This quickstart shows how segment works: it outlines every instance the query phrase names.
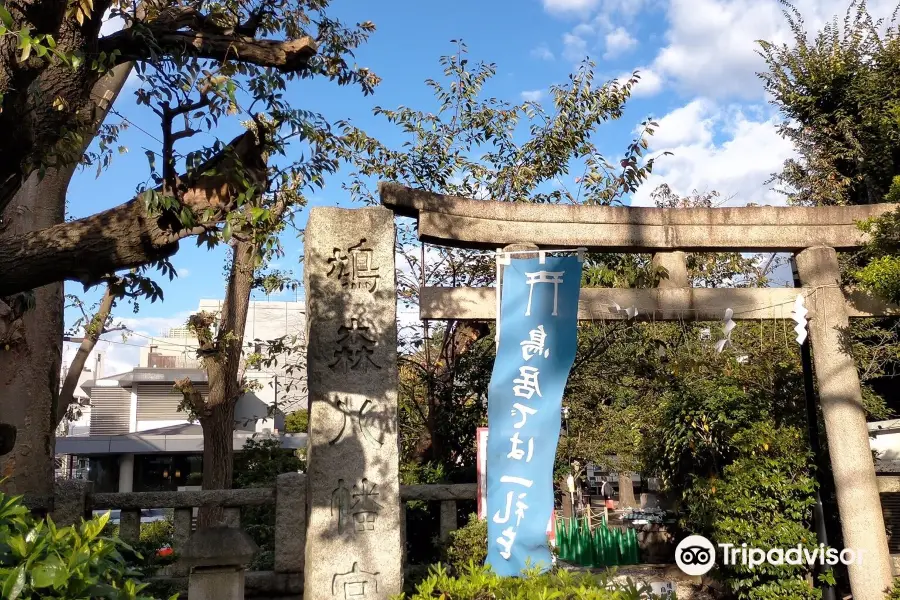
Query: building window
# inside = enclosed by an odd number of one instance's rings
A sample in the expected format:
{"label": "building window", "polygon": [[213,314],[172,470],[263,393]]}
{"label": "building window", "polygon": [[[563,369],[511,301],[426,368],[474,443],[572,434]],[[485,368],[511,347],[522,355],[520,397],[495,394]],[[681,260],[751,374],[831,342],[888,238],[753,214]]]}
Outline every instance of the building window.
{"label": "building window", "polygon": [[176,454],[174,455],[137,455],[135,461],[134,490],[139,492],[150,491],[177,491],[179,487],[199,485],[199,478],[202,471],[202,455]]}
{"label": "building window", "polygon": [[[87,465],[86,479],[93,482],[93,491],[101,493],[113,493],[118,492],[119,478],[119,464],[117,455],[106,455],[104,456],[88,457],[86,461]],[[79,460],[80,465],[84,464]]]}

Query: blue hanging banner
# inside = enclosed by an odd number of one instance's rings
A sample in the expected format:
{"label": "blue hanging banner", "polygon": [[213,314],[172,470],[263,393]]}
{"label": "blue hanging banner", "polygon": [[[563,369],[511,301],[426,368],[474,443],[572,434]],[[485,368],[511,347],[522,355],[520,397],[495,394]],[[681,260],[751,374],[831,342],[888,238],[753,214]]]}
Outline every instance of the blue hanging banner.
{"label": "blue hanging banner", "polygon": [[577,315],[582,266],[577,257],[546,257],[543,263],[538,259],[512,259],[503,274],[498,348],[488,394],[487,494],[488,544],[487,564],[500,576],[519,576],[526,565],[548,569],[552,564],[547,535],[547,526],[553,510],[553,469],[560,431],[562,396],[576,352]]}

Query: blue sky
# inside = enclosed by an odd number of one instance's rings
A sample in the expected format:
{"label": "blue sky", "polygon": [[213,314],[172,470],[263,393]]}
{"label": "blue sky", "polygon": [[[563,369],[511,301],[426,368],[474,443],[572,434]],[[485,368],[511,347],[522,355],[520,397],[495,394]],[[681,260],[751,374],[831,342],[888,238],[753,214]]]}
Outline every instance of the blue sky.
{"label": "blue sky", "polygon": [[[666,182],[677,192],[718,190],[728,205],[782,202],[764,183],[793,150],[776,133],[777,118],[755,73],[765,67],[755,52],[757,39],[790,42],[790,34],[776,0],[460,0],[450,5],[423,0],[334,0],[330,14],[348,22],[373,21],[378,29],[357,54],[358,64],[372,68],[383,80],[373,97],[364,98],[358,91],[322,81],[295,83],[289,96],[296,106],[318,112],[330,120],[349,119],[375,137],[392,144],[399,139],[383,119],[372,116],[372,107],[434,109],[437,104],[423,80],[440,76],[439,57],[456,50],[450,39],[465,39],[471,60],[497,63],[497,74],[486,93],[515,103],[524,99],[546,101],[549,86],[563,82],[585,55],[596,61],[599,79],[618,78],[638,68],[644,76],[620,121],[602,126],[595,142],[610,158],[619,155],[631,138],[634,127],[648,115],[659,119],[660,127],[650,144],[653,152],[671,151],[633,200],[634,204],[650,204],[649,192]],[[112,167],[96,178],[93,170],[77,173],[69,191],[69,216],[80,218],[131,199],[136,186],[148,178],[144,149],[159,150],[159,122],[147,107],[136,107],[133,93],[139,82],[132,78],[114,108],[133,124],[119,140],[130,152],[115,156]],[[181,275],[173,282],[164,281],[165,303],[143,302],[137,316],[123,306],[119,316],[131,329],[147,336],[181,324],[200,299],[222,297],[224,250],[210,252],[187,241],[172,261]],[[813,29],[846,10],[846,0],[801,0],[797,5]],[[141,337],[131,337],[126,344],[105,344],[110,372],[134,362]],[[342,173],[336,174],[312,197],[310,205],[350,205],[347,193],[341,189]],[[297,271],[300,246],[292,233],[283,238],[286,253],[279,266]],[[877,0],[869,3],[872,14],[880,17],[893,8],[893,2]],[[234,123],[216,132],[224,142],[240,131]],[[67,293],[84,295],[80,284],[67,284]],[[89,300],[100,296],[97,290],[87,293]],[[109,122],[122,120],[113,114]]]}

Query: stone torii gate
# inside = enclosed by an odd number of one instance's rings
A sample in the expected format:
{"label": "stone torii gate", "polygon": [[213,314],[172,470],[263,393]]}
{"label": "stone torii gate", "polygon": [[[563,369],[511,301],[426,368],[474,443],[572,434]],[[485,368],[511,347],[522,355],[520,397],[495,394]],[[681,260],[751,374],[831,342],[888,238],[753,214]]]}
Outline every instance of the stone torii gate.
{"label": "stone torii gate", "polygon": [[[760,251],[793,253],[803,288],[810,294],[807,319],[820,400],[828,440],[845,547],[863,552],[863,563],[848,566],[853,597],[859,600],[881,600],[892,582],[892,569],[858,376],[853,360],[843,349],[840,338],[850,318],[900,314],[896,308],[860,294],[847,295],[841,290],[837,251],[859,247],[866,240],[855,222],[896,209],[892,204],[819,208],[797,207],[688,208],[671,209],[521,204],[465,199],[416,190],[392,183],[379,185],[382,204],[398,215],[417,218],[419,240],[439,245],[472,249],[492,249],[525,242],[543,250],[584,247],[591,251],[654,253],[654,262],[668,269],[669,277],[656,289],[582,289],[578,318],[587,320],[628,318],[620,311],[611,312],[609,306],[638,307],[639,317],[680,321],[687,313],[698,320],[719,321],[727,308],[734,308],[733,319],[787,318],[787,310],[776,315],[772,307],[792,305],[799,291],[795,288],[733,289],[689,288],[684,252]],[[497,315],[495,288],[431,288],[421,290],[419,315],[424,319],[494,320]]]}

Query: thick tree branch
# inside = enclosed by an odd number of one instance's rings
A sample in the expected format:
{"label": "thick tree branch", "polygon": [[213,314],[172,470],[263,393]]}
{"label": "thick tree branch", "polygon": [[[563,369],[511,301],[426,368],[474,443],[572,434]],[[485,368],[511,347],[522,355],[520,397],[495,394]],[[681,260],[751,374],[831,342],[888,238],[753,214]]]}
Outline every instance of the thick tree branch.
{"label": "thick tree branch", "polygon": [[57,425],[66,417],[69,407],[76,402],[74,394],[77,388],[78,381],[88,358],[102,334],[107,332],[105,326],[108,321],[117,297],[112,285],[108,285],[97,311],[93,318],[85,327],[85,333],[78,350],[70,366],[61,390],[57,407],[56,421]]}
{"label": "thick tree branch", "polygon": [[[265,154],[254,133],[249,130],[237,138],[224,150],[197,170],[198,176],[184,179],[187,190],[182,195],[182,203],[193,211],[199,221],[205,209],[212,208],[217,212],[214,220],[189,229],[184,229],[168,215],[149,215],[143,199],[139,197],[119,206],[89,217],[32,232],[6,237],[0,240],[0,296],[6,296],[62,280],[74,280],[89,284],[99,282],[109,273],[146,264],[173,255],[178,249],[178,240],[207,231],[233,209],[237,190],[233,181],[235,171],[240,168],[249,169],[252,178],[265,181],[266,175]],[[215,167],[212,175],[201,174]]]}
{"label": "thick tree branch", "polygon": [[121,51],[120,62],[150,59],[154,45],[165,50],[178,53],[191,52],[201,58],[223,61],[235,60],[264,67],[272,67],[285,72],[297,71],[308,67],[310,59],[317,53],[317,44],[312,38],[307,36],[294,40],[283,41],[256,39],[233,34],[225,34],[209,32],[177,31],[152,24],[148,27],[152,35],[139,35],[132,29],[122,30],[100,40],[99,49],[109,54],[115,50]]}

